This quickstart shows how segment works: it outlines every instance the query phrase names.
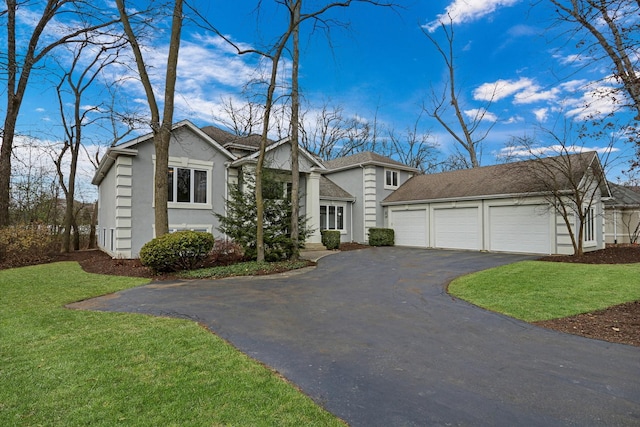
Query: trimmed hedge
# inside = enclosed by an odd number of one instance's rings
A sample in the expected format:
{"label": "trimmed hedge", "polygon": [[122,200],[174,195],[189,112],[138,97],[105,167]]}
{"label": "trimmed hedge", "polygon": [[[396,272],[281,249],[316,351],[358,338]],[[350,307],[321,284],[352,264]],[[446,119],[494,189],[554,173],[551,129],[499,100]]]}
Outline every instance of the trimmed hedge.
{"label": "trimmed hedge", "polygon": [[336,230],[324,230],[321,232],[322,240],[322,244],[329,250],[339,249],[340,243],[340,231]]}
{"label": "trimmed hedge", "polygon": [[369,228],[369,246],[393,246],[395,237],[393,229],[383,228]]}
{"label": "trimmed hedge", "polygon": [[192,269],[198,263],[208,256],[214,245],[214,238],[212,234],[206,232],[186,231],[178,231],[178,232],[166,234],[148,242],[140,249],[140,260],[142,264],[149,267],[157,272],[167,272]]}

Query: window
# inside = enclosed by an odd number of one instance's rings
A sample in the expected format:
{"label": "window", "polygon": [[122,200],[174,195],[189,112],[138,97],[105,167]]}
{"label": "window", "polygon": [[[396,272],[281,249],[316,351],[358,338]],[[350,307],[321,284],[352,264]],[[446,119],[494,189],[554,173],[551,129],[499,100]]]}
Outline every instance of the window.
{"label": "window", "polygon": [[322,205],[320,207],[320,230],[344,230],[344,206]]}
{"label": "window", "polygon": [[190,169],[186,168],[170,167],[168,173],[168,202],[207,204],[207,170]]}
{"label": "window", "polygon": [[584,226],[583,235],[585,243],[590,242],[595,242],[596,238],[595,237],[595,207],[587,207],[585,209]]}
{"label": "window", "polygon": [[393,170],[385,169],[385,188],[391,188],[396,189],[399,185],[399,172],[395,170]]}

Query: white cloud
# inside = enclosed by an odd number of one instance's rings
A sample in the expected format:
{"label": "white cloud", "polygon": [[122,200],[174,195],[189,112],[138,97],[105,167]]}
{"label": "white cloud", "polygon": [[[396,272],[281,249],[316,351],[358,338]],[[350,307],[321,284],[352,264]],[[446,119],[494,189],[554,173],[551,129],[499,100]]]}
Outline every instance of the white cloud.
{"label": "white cloud", "polygon": [[494,12],[499,8],[513,6],[521,0],[454,0],[445,8],[445,12],[437,16],[436,19],[424,25],[423,28],[430,32],[434,32],[440,27],[442,23],[448,24],[450,18],[454,24],[472,22],[480,19]]}
{"label": "white cloud", "polygon": [[547,90],[540,90],[542,89],[539,85],[535,85],[535,84],[525,88],[521,91],[515,94],[514,99],[514,104],[529,104],[538,102],[543,101],[551,101],[556,100],[560,92],[560,88],[554,88]]}
{"label": "white cloud", "polygon": [[549,114],[549,108],[537,108],[539,109],[535,109],[532,111],[535,116],[537,121],[543,123],[547,121]]}
{"label": "white cloud", "polygon": [[489,101],[497,101],[503,99],[523,90],[534,86],[534,82],[528,78],[521,78],[518,80],[507,80],[501,79],[491,83],[484,83],[474,90],[473,94],[474,100]]}
{"label": "white cloud", "polygon": [[596,146],[591,147],[574,145],[570,146],[556,145],[551,145],[547,146],[543,146],[527,147],[523,146],[505,147],[501,148],[497,156],[502,157],[530,158],[533,157],[546,157],[593,151],[602,154],[619,151],[619,149],[611,146],[602,147]]}
{"label": "white cloud", "polygon": [[465,115],[471,119],[474,120],[480,119],[482,121],[497,122],[498,118],[495,114],[487,111],[483,109],[470,109],[464,111]]}

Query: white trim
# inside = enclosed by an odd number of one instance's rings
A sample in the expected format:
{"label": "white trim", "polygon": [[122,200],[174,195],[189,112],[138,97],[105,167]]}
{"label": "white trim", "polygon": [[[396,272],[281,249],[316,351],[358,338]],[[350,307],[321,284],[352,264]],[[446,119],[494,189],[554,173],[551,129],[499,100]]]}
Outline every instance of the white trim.
{"label": "white trim", "polygon": [[[213,181],[213,171],[215,163],[211,161],[205,161],[183,157],[169,157],[169,168],[178,168],[191,170],[193,175],[193,171],[198,170],[207,172],[207,191],[206,189],[207,203],[202,203],[169,201],[166,206],[170,209],[184,209],[211,210],[213,207],[212,197]],[[155,178],[156,158],[155,153],[152,157],[152,161],[154,173],[153,177]],[[174,180],[174,196],[178,180]],[[152,206],[155,207],[155,199],[152,195]],[[194,198],[192,186],[191,190],[191,201]],[[155,181],[153,187],[155,190]]]}
{"label": "white trim", "polygon": [[318,218],[320,231],[327,230],[335,230],[340,231],[341,234],[347,234],[348,230],[345,228],[346,224],[346,212],[347,204],[342,202],[336,202],[326,201],[320,203],[319,208],[326,207],[327,209],[326,216],[327,222],[324,226],[328,225],[329,212],[329,207],[335,207],[336,209],[335,216],[336,214],[336,222],[337,224],[338,212],[338,208],[342,208],[342,228],[322,228],[323,224],[320,223],[321,213],[319,212]]}
{"label": "white trim", "polygon": [[[384,189],[390,190],[394,190],[397,189],[400,185],[400,171],[396,169],[390,168],[384,168],[384,174],[383,178],[384,182]],[[395,178],[396,184],[389,184],[387,181],[387,174],[388,172],[392,174],[392,178],[394,173],[395,174]]]}

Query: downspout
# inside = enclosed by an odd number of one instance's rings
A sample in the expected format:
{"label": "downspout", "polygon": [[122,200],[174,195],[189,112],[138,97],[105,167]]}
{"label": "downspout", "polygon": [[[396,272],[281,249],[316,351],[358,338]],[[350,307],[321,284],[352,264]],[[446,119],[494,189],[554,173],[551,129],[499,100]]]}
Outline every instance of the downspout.
{"label": "downspout", "polygon": [[358,165],[361,167],[362,175],[362,182],[363,188],[362,199],[363,217],[362,215],[363,223],[363,236],[362,243],[367,242],[368,242],[368,239],[366,239],[366,219],[365,192],[366,188],[365,187],[365,181],[364,166],[362,163]]}
{"label": "downspout", "polygon": [[353,207],[354,203],[353,200],[350,204],[350,229],[351,237],[350,241],[353,242],[354,242],[353,229]]}
{"label": "downspout", "polygon": [[614,219],[614,244],[617,244],[617,210],[614,206],[614,213],[613,211]]}

